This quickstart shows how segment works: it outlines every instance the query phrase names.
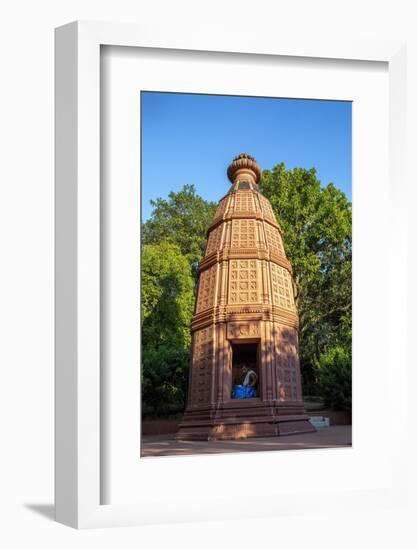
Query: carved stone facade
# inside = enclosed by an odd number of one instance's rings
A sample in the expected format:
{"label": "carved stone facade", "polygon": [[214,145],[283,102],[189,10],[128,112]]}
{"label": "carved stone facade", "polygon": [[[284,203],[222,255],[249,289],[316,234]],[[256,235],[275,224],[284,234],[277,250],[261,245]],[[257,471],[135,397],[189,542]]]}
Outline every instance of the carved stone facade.
{"label": "carved stone facade", "polygon": [[[237,156],[227,170],[232,185],[225,197],[220,200],[215,216],[208,230],[207,248],[199,267],[200,272],[195,312],[192,322],[192,357],[190,365],[188,398],[186,411],[177,435],[177,439],[223,439],[278,435],[314,431],[303,406],[298,351],[298,318],[295,301],[291,266],[285,254],[281,228],[275,217],[270,202],[260,192],[257,186],[262,170],[251,156],[244,154]],[[232,377],[235,358],[245,351],[251,349],[252,359],[256,349],[256,367],[258,376],[257,397],[248,399],[232,399]]]}

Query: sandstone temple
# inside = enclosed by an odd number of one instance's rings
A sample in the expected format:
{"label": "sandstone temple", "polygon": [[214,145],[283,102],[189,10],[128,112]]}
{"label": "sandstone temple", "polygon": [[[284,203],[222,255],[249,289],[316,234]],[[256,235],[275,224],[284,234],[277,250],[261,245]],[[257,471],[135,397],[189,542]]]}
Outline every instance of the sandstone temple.
{"label": "sandstone temple", "polygon": [[240,153],[228,167],[227,174],[232,185],[227,193],[220,201],[213,220],[207,231],[207,246],[199,267],[199,279],[195,311],[192,321],[192,353],[190,365],[187,407],[176,437],[185,440],[235,439],[239,438],[276,436],[315,431],[303,406],[298,347],[298,316],[295,302],[291,265],[285,254],[282,231],[269,201],[259,190],[258,185],[262,170],[253,157]]}

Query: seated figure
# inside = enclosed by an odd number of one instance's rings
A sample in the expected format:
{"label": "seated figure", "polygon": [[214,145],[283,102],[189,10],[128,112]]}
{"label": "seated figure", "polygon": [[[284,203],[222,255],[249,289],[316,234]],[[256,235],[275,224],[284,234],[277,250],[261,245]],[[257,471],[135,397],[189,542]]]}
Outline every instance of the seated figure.
{"label": "seated figure", "polygon": [[232,393],[232,398],[237,399],[252,398],[257,396],[256,390],[257,378],[258,378],[256,372],[248,367],[246,364],[243,364],[241,368],[242,375],[243,379],[241,385],[234,385]]}

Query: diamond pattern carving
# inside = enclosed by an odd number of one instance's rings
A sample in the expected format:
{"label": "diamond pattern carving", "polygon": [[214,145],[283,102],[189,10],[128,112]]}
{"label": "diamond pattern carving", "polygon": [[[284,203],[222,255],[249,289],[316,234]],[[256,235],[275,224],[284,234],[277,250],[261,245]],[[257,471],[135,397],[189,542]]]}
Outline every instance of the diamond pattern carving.
{"label": "diamond pattern carving", "polygon": [[297,336],[295,330],[287,327],[281,327],[280,336],[278,343],[278,362],[279,366],[278,370],[279,378],[279,396],[280,400],[296,400],[301,398],[301,392],[299,388],[299,384],[297,378],[297,373],[299,366]]}
{"label": "diamond pattern carving", "polygon": [[240,191],[235,194],[235,198],[234,209],[235,212],[251,212],[255,211],[255,207],[254,196],[252,191]]}
{"label": "diamond pattern carving", "polygon": [[232,231],[231,244],[232,248],[255,248],[256,244],[256,224],[255,220],[240,220],[234,219],[232,222]]}
{"label": "diamond pattern carving", "polygon": [[267,245],[272,251],[283,256],[285,256],[283,247],[282,242],[281,236],[277,228],[268,224],[269,223],[264,223],[264,227]]}
{"label": "diamond pattern carving", "polygon": [[272,293],[273,303],[278,306],[291,310],[295,310],[295,306],[292,285],[291,276],[286,269],[271,262],[270,264]]}
{"label": "diamond pattern carving", "polygon": [[208,240],[207,247],[205,253],[207,255],[211,254],[219,249],[222,235],[223,227],[223,225],[220,225],[211,231]]}
{"label": "diamond pattern carving", "polygon": [[240,304],[255,303],[260,301],[259,294],[259,286],[257,278],[257,260],[239,260],[239,261],[230,261],[229,303],[234,304]]}
{"label": "diamond pattern carving", "polygon": [[193,336],[194,342],[193,362],[192,383],[191,391],[193,401],[198,404],[206,403],[210,401],[212,382],[213,354],[214,349],[213,344],[213,328],[211,326],[195,332]]}
{"label": "diamond pattern carving", "polygon": [[266,219],[268,219],[276,223],[276,219],[272,209],[272,207],[268,199],[266,199],[263,195],[259,194],[258,195],[258,196],[262,210]]}
{"label": "diamond pattern carving", "polygon": [[225,196],[219,203],[215,214],[215,219],[222,217],[226,211],[227,205],[229,200],[229,196]]}
{"label": "diamond pattern carving", "polygon": [[196,312],[198,313],[211,307],[213,307],[214,303],[215,290],[216,286],[216,278],[217,266],[213,266],[201,272],[199,283],[198,295]]}

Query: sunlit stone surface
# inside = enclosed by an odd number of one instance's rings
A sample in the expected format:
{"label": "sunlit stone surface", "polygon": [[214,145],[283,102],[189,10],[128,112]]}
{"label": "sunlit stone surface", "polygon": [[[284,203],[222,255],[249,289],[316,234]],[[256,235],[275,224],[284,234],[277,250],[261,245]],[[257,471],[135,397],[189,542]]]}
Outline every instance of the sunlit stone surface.
{"label": "sunlit stone surface", "polygon": [[[282,232],[269,201],[258,190],[261,169],[254,159],[245,153],[233,159],[227,173],[232,184],[228,192],[220,201],[213,220],[207,231],[207,247],[199,268],[199,280],[195,312],[192,322],[192,357],[190,365],[187,407],[176,439],[230,439],[288,434],[314,431],[303,406],[298,349],[298,319],[294,295],[291,266],[285,254]],[[256,397],[237,399],[232,398],[234,387],[244,381],[242,364],[257,373]]]}

